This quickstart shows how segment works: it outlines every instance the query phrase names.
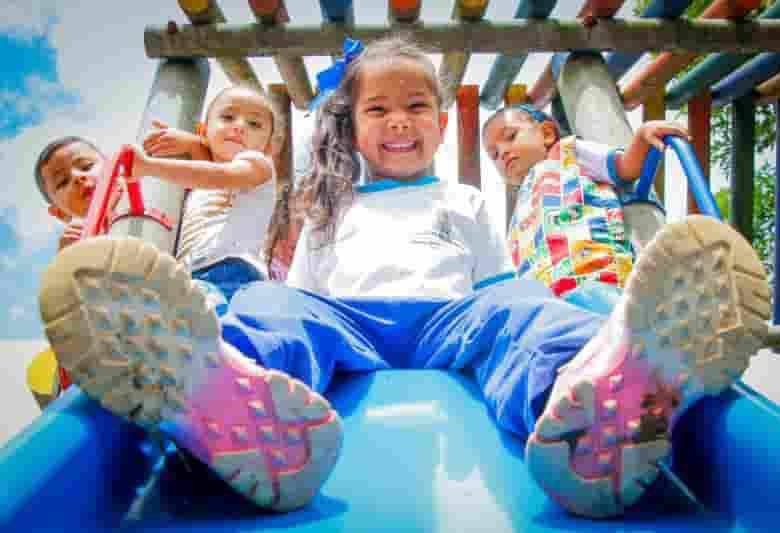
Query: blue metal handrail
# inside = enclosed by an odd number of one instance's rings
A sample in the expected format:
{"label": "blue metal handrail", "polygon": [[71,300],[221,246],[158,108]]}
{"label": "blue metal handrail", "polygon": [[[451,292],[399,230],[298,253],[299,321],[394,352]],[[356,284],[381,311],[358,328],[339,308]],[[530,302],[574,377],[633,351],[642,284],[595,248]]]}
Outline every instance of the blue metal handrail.
{"label": "blue metal handrail", "polygon": [[[685,139],[677,136],[668,135],[663,138],[664,143],[672,148],[676,154],[686,175],[689,188],[701,213],[722,220],[721,214],[693,148]],[[651,147],[645,159],[636,189],[636,196],[640,199],[648,199],[662,154],[657,148]]]}

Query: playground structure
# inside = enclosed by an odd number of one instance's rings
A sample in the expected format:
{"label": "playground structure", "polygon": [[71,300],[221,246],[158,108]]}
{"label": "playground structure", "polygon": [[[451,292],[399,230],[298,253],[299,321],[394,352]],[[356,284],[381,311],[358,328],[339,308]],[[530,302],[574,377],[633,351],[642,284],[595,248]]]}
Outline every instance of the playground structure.
{"label": "playground structure", "polygon": [[[401,28],[444,52],[440,71],[446,108],[456,106],[459,150],[458,173],[461,181],[480,187],[479,108],[495,109],[502,102],[529,101],[540,107],[550,104],[561,125],[582,137],[623,146],[632,134],[624,111],[643,104],[645,120],[664,117],[666,107],[687,106],[693,147],[704,167],[703,177],[693,183],[703,213],[714,214],[705,194],[711,107],[732,103],[734,132],[731,221],[748,239],[752,234],[754,105],[772,102],[780,112],[780,2],[772,3],[755,18],[743,18],[759,7],[759,0],[715,0],[698,20],[681,18],[690,1],[654,0],[642,14],[643,20],[620,20],[612,18],[624,2],[588,0],[580,11],[578,21],[550,20],[555,0],[520,0],[513,22],[486,22],[487,0],[455,0],[452,23],[426,24],[420,21],[421,0],[389,0],[387,25],[372,27],[356,24],[351,0],[320,1],[323,25],[297,26],[291,23],[282,0],[249,0],[256,22],[240,25],[228,24],[215,0],[178,0],[191,25],[148,26],[144,38],[148,57],[161,59],[141,123],[141,137],[154,119],[191,131],[201,114],[209,76],[208,58],[214,58],[232,82],[251,83],[271,95],[279,121],[274,140],[285,147],[277,161],[280,188],[288,185],[292,171],[292,106],[305,110],[315,93],[301,57],[338,53],[345,35],[367,40]],[[392,371],[336,384],[330,397],[345,419],[346,449],[331,479],[311,508],[284,516],[254,516],[216,488],[212,494],[192,494],[188,514],[196,504],[210,507],[194,524],[179,516],[165,522],[164,530],[249,530],[285,526],[292,530],[359,531],[370,529],[445,531],[523,530],[532,527],[552,531],[574,527],[612,532],[619,525],[584,522],[556,511],[525,471],[520,443],[495,429],[474,397],[477,393],[458,376],[414,372]],[[129,515],[137,515],[129,527],[139,530],[166,517],[134,496],[153,471],[165,478],[166,458],[145,446],[140,432],[104,413],[77,390],[72,390],[0,452],[3,482],[13,496],[0,502],[0,525],[7,521],[18,531],[74,524],[84,531],[112,527]],[[739,381],[728,393],[694,408],[684,434],[675,435],[677,472],[686,486],[671,485],[676,498],[717,512],[719,519],[702,512],[670,517],[648,516],[642,526],[672,531],[693,530],[759,531],[770,528],[772,505],[751,499],[751,491],[774,495],[780,487],[780,465],[771,450],[780,448],[780,410]],[[186,191],[163,181],[145,180],[144,196],[154,213],[135,200],[119,205],[129,213],[114,219],[109,234],[142,238],[174,254]],[[512,83],[532,51],[557,52],[530,90]],[[461,84],[471,53],[499,52],[483,87]],[[246,57],[272,56],[284,83],[264,88]],[[629,224],[647,240],[662,221],[639,202],[627,215]],[[616,82],[647,50],[664,52],[618,89]],[[161,482],[151,488],[163,500],[167,492],[186,491],[176,479]],[[667,90],[667,83],[702,52],[708,57]],[[774,283],[774,325],[780,317],[780,288]],[[691,157],[673,144],[689,174]],[[660,172],[654,182],[660,196],[664,185]],[[382,465],[361,449],[388,459]],[[774,328],[770,341],[776,347],[779,336]]]}

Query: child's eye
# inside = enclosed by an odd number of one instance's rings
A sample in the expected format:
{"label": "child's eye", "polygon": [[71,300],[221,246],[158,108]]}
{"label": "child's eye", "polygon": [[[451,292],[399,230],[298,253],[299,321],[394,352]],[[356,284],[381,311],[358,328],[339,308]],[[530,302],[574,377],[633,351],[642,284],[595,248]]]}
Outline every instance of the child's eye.
{"label": "child's eye", "polygon": [[63,188],[68,184],[69,180],[70,179],[66,176],[59,179],[57,180],[55,184],[55,190],[59,190]]}
{"label": "child's eye", "polygon": [[94,166],[94,162],[88,161],[83,163],[79,164],[79,169],[83,171],[89,171]]}
{"label": "child's eye", "polygon": [[223,120],[226,121],[232,121],[234,118],[235,117],[231,114],[223,114],[219,117]]}
{"label": "child's eye", "polygon": [[384,113],[384,108],[380,106],[373,106],[366,109],[366,113],[373,115],[380,115]]}
{"label": "child's eye", "polygon": [[259,129],[263,126],[261,122],[257,121],[248,121],[248,123],[252,128],[256,128]]}
{"label": "child's eye", "polygon": [[425,110],[429,108],[430,107],[427,102],[415,102],[410,105],[411,109],[416,111]]}

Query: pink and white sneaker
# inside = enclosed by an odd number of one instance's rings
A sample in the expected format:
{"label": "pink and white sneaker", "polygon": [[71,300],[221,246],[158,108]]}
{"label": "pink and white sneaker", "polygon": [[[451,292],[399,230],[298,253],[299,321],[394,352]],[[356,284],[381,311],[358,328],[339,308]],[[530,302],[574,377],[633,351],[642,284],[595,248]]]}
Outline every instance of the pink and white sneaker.
{"label": "pink and white sneaker", "polygon": [[46,333],[61,365],[68,370],[76,383],[107,409],[147,429],[160,429],[215,471],[237,491],[260,506],[281,512],[303,506],[316,494],[329,475],[339,455],[342,439],[341,419],[326,400],[296,379],[258,366],[221,340],[219,322],[185,269],[170,256],[137,239],[114,239],[99,237],[80,242],[60,252],[43,276],[39,302]]}
{"label": "pink and white sneaker", "polygon": [[656,462],[671,453],[670,434],[675,423],[686,409],[704,395],[717,395],[742,375],[751,357],[764,345],[770,313],[770,293],[763,267],[754,251],[742,236],[726,224],[705,216],[690,216],[681,222],[666,225],[646,248],[636,264],[620,300],[606,324],[569,364],[561,369],[546,407],[526,445],[527,464],[533,476],[551,497],[572,513],[597,518],[619,515],[638,499],[658,474]]}

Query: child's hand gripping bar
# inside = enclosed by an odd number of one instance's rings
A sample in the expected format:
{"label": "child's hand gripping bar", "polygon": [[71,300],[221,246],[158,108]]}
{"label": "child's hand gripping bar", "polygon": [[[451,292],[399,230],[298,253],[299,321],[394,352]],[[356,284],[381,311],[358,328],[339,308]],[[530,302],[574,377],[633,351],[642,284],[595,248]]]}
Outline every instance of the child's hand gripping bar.
{"label": "child's hand gripping bar", "polygon": [[[719,220],[722,219],[719,209],[706,180],[697,157],[691,145],[683,138],[671,135],[663,136],[664,143],[672,148],[676,154],[686,175],[689,188],[693,195],[699,209],[702,214],[711,216]],[[662,153],[656,148],[651,146],[647,154],[636,189],[636,197],[641,198],[648,198]]]}
{"label": "child's hand gripping bar", "polygon": [[107,233],[112,224],[122,218],[129,216],[152,218],[158,222],[169,231],[172,229],[172,223],[166,215],[154,209],[145,207],[139,180],[125,181],[130,206],[128,213],[113,215],[113,205],[110,205],[113,193],[118,188],[118,177],[131,177],[134,155],[134,150],[126,147],[119,151],[109,168],[110,174],[105,173],[98,184],[92,199],[81,239]]}

